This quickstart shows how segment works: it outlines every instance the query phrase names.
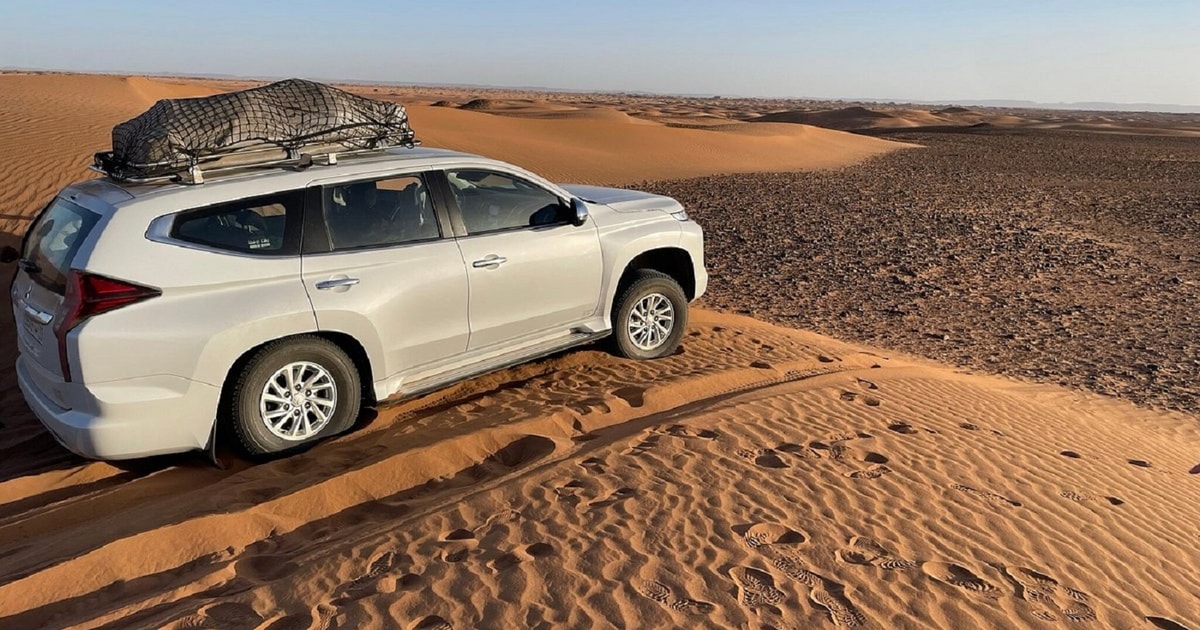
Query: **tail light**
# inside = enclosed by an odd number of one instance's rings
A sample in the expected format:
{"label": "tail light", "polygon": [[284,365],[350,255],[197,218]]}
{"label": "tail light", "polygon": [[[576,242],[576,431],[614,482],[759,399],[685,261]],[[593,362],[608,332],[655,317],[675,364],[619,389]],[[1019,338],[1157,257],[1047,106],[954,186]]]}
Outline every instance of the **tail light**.
{"label": "tail light", "polygon": [[54,330],[57,339],[61,366],[64,380],[70,382],[71,376],[67,352],[66,335],[75,327],[90,317],[161,295],[161,290],[75,270],[70,270],[67,280],[65,297]]}

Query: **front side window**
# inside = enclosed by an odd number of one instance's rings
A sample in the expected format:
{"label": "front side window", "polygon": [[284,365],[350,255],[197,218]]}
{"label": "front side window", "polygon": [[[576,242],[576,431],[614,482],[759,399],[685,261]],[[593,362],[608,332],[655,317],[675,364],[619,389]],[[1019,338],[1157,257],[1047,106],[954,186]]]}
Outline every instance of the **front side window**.
{"label": "front side window", "polygon": [[380,180],[325,186],[322,191],[325,219],[334,250],[338,250],[406,244],[441,238],[441,234],[428,189],[420,175],[407,175]]}
{"label": "front side window", "polygon": [[506,174],[481,170],[459,170],[446,172],[450,187],[457,201],[468,233],[474,234],[518,228],[553,225],[563,222],[567,217],[567,208],[556,195],[536,185]]}
{"label": "front side window", "polygon": [[189,212],[182,215],[175,221],[172,236],[181,240],[241,253],[262,254],[279,254],[292,253],[288,236],[294,228],[289,224],[298,218],[302,195],[298,193],[288,193],[240,200]]}

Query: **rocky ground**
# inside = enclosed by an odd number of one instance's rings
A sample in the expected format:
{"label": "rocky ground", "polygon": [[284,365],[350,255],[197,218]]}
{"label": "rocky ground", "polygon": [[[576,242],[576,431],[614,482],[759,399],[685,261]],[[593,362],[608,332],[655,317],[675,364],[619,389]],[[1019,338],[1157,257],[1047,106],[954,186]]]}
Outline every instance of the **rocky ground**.
{"label": "rocky ground", "polygon": [[643,184],[644,188],[679,198],[707,231],[711,280],[706,305],[838,336],[907,351],[981,370],[1081,387],[1151,405],[1200,413],[1200,139],[1039,131],[980,130],[964,133],[893,133],[887,137],[927,147],[894,153],[843,170],[811,173],[740,175]]}

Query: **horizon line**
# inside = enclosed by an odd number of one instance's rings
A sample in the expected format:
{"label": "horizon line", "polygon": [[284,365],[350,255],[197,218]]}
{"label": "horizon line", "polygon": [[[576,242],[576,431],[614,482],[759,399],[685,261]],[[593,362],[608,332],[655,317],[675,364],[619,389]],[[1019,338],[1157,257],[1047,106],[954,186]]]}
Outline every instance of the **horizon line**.
{"label": "horizon line", "polygon": [[[1068,101],[1046,102],[1014,98],[927,99],[914,100],[877,97],[754,96],[703,92],[692,93],[656,92],[642,90],[563,88],[536,86],[501,85],[481,83],[443,83],[319,77],[312,80],[346,85],[470,89],[501,91],[505,90],[568,94],[595,94],[767,101],[771,100],[884,104],[893,105],[968,105],[998,109],[1043,109],[1086,112],[1091,111],[1130,113],[1151,113],[1175,115],[1200,114],[1200,105],[1171,103],[1090,101]],[[158,72],[139,72],[123,70],[87,70],[52,68],[0,66],[0,73],[19,72],[116,76],[131,76],[223,80],[274,81],[297,77],[278,75],[245,75],[218,73]]]}

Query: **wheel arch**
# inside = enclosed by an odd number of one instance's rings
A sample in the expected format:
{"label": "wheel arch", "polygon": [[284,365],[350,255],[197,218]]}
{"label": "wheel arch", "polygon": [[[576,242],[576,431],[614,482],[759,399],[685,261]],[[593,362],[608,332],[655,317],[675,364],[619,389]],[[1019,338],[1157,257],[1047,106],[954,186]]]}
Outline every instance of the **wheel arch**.
{"label": "wheel arch", "polygon": [[696,281],[694,264],[690,253],[681,247],[659,247],[642,252],[632,258],[625,266],[615,288],[614,297],[620,295],[636,276],[638,270],[649,269],[666,274],[676,281],[684,291],[685,297],[690,301],[696,297]]}
{"label": "wheel arch", "polygon": [[229,367],[221,385],[220,399],[216,421],[218,425],[228,421],[226,412],[229,408],[236,375],[240,373],[255,353],[270,344],[302,337],[314,337],[324,339],[334,344],[350,358],[359,374],[361,393],[363,406],[374,406],[377,402],[373,382],[374,377],[370,359],[364,346],[353,336],[345,333],[333,331],[306,331],[287,335],[263,341],[243,352]]}

